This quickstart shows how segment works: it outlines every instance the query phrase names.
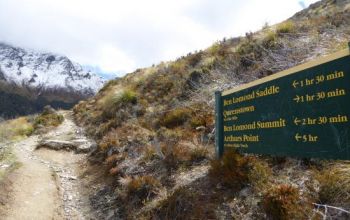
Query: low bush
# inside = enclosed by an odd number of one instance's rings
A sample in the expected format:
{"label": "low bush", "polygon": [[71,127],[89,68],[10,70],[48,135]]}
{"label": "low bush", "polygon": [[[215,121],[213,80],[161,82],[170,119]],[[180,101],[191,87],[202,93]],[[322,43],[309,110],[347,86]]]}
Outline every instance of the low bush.
{"label": "low bush", "polygon": [[159,204],[158,208],[152,216],[156,219],[172,219],[176,220],[189,219],[215,219],[217,218],[215,214],[215,209],[210,202],[203,198],[196,192],[192,191],[188,188],[184,187],[179,187],[181,188],[176,189],[173,193]]}
{"label": "low bush", "polygon": [[160,188],[161,186],[160,182],[158,180],[151,176],[146,175],[144,176],[139,176],[132,178],[129,182],[126,187],[127,198],[132,200],[132,203],[136,204],[140,204],[149,200],[156,196],[156,190]]}
{"label": "low bush", "polygon": [[236,50],[240,64],[242,67],[247,68],[254,66],[258,60],[262,57],[263,51],[263,49],[261,47],[261,43],[252,37],[252,39],[250,40],[246,40],[241,43],[240,44]]}
{"label": "low bush", "polygon": [[220,48],[220,44],[218,43],[213,44],[211,47],[210,47],[207,49],[208,53],[212,56],[218,55],[217,54]]}
{"label": "low bush", "polygon": [[177,108],[173,110],[172,110],[165,114],[166,115],[162,118],[161,123],[164,126],[168,128],[171,128],[179,126],[185,123],[190,117],[190,110],[186,108]]}
{"label": "low bush", "polygon": [[251,168],[251,162],[253,158],[240,155],[236,152],[232,151],[228,151],[223,155],[222,159],[215,159],[210,162],[209,177],[213,183],[220,183],[226,187],[228,187],[238,191],[249,183],[249,177],[248,175]]}
{"label": "low bush", "polygon": [[255,52],[258,49],[257,46],[256,40],[253,39],[249,41],[247,40],[243,41],[238,47],[236,51],[237,51],[237,52],[240,56],[244,56]]}
{"label": "low bush", "polygon": [[189,149],[184,146],[178,144],[171,147],[167,146],[164,146],[162,150],[164,155],[163,163],[169,172],[178,168],[180,164],[181,165],[184,164],[190,161],[190,153]]}
{"label": "low bush", "polygon": [[105,151],[109,149],[110,148],[115,148],[119,146],[120,144],[118,136],[117,137],[115,129],[111,129],[103,138],[100,142],[99,144],[99,148],[101,151]]}
{"label": "low bush", "polygon": [[187,68],[185,60],[179,60],[179,61],[171,63],[170,68],[171,73],[177,75],[181,76],[185,73],[187,72]]}
{"label": "low bush", "polygon": [[192,127],[195,128],[202,126],[206,126],[207,123],[206,118],[199,116],[195,116],[191,118],[191,122],[190,122]]}
{"label": "low bush", "polygon": [[152,161],[157,158],[159,157],[155,148],[156,147],[151,146],[147,146],[144,148],[143,155],[143,161],[146,162]]}
{"label": "low bush", "polygon": [[209,154],[209,152],[207,148],[202,146],[198,146],[193,149],[191,149],[190,154],[190,161],[193,162],[198,162],[208,158]]}
{"label": "low bush", "polygon": [[255,160],[254,160],[248,175],[249,181],[252,186],[258,191],[262,191],[266,189],[266,187],[268,187],[269,180],[272,174],[272,171],[267,162],[257,159]]}
{"label": "low bush", "polygon": [[263,207],[269,219],[283,220],[294,219],[308,219],[307,216],[312,212],[312,208],[311,203],[306,202],[301,198],[300,193],[298,189],[292,186],[288,185],[279,185],[276,187],[272,188],[269,192],[264,195],[263,202]]}
{"label": "low bush", "polygon": [[187,57],[187,61],[190,66],[194,67],[202,60],[203,52],[199,52],[197,53],[191,54],[191,55]]}
{"label": "low bush", "polygon": [[258,158],[255,158],[251,156],[244,156],[232,150],[226,152],[221,159],[215,159],[210,162],[209,176],[212,183],[217,184],[221,184],[226,187],[233,189],[235,191],[239,191],[244,187],[249,185],[254,187],[255,190],[264,190],[269,183],[269,179],[272,174],[272,172],[270,168],[266,162]]}
{"label": "low bush", "polygon": [[164,165],[170,173],[173,170],[175,170],[180,167],[188,167],[196,163],[200,162],[209,157],[209,152],[207,148],[200,146],[192,147],[186,146],[179,144],[177,144],[171,147],[165,146],[164,146],[162,150],[164,156],[163,161]]}

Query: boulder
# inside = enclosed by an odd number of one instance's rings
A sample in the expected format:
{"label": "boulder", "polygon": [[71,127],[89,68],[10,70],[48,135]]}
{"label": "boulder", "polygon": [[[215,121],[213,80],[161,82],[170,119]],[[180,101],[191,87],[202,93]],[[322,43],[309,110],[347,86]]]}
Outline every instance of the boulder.
{"label": "boulder", "polygon": [[70,141],[52,140],[43,140],[41,141],[40,141],[37,147],[37,149],[39,148],[43,148],[43,147],[55,150],[75,150],[78,146],[78,144]]}
{"label": "boulder", "polygon": [[70,141],[54,140],[43,140],[38,143],[37,148],[37,149],[42,148],[46,148],[54,150],[61,150],[74,151],[77,153],[86,153],[90,152],[93,146],[90,142],[84,139],[78,139]]}

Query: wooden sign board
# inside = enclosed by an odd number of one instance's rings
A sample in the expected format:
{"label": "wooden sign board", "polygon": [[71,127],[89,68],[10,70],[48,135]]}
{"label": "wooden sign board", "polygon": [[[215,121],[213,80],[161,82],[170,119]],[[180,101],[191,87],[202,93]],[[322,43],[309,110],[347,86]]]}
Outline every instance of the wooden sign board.
{"label": "wooden sign board", "polygon": [[216,93],[216,143],[217,153],[220,157],[225,149],[234,148],[245,153],[251,153],[281,156],[292,156],[304,158],[310,157],[349,160],[350,156],[350,57],[349,48],[326,57],[321,58],[272,75],[227,91]]}

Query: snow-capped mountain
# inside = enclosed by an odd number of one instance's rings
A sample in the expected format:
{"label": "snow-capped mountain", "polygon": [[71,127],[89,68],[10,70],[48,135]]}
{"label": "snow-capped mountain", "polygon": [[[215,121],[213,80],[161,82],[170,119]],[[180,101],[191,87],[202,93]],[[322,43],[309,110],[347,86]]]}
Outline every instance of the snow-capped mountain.
{"label": "snow-capped mountain", "polygon": [[[68,108],[80,100],[92,96],[97,93],[99,89],[103,86],[105,80],[90,71],[84,70],[81,65],[72,61],[68,58],[64,56],[50,53],[42,53],[26,49],[15,47],[4,43],[0,43],[0,115],[11,115],[9,111],[15,112],[15,115],[32,113],[36,111],[40,111],[44,104],[50,104],[56,107],[61,107]],[[28,104],[23,104],[25,102]]]}
{"label": "snow-capped mountain", "polygon": [[95,74],[85,70],[78,64],[73,62],[66,57],[49,53],[40,53],[33,51],[25,50],[21,48],[13,47],[6,44],[0,43],[0,80],[3,80],[21,86],[25,85],[34,88],[40,88],[45,90],[54,89],[54,90],[61,89],[80,93],[84,96],[90,96],[95,94],[104,84],[104,80]]}

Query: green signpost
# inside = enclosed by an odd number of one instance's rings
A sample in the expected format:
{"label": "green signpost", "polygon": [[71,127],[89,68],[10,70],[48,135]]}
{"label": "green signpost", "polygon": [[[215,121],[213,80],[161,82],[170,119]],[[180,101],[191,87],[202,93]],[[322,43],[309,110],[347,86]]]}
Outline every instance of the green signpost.
{"label": "green signpost", "polygon": [[218,157],[222,156],[224,149],[233,148],[245,153],[251,153],[281,156],[292,156],[306,158],[313,157],[329,159],[337,159],[350,160],[350,53],[348,49],[321,58],[241,86],[227,91],[216,93],[216,151]]}

